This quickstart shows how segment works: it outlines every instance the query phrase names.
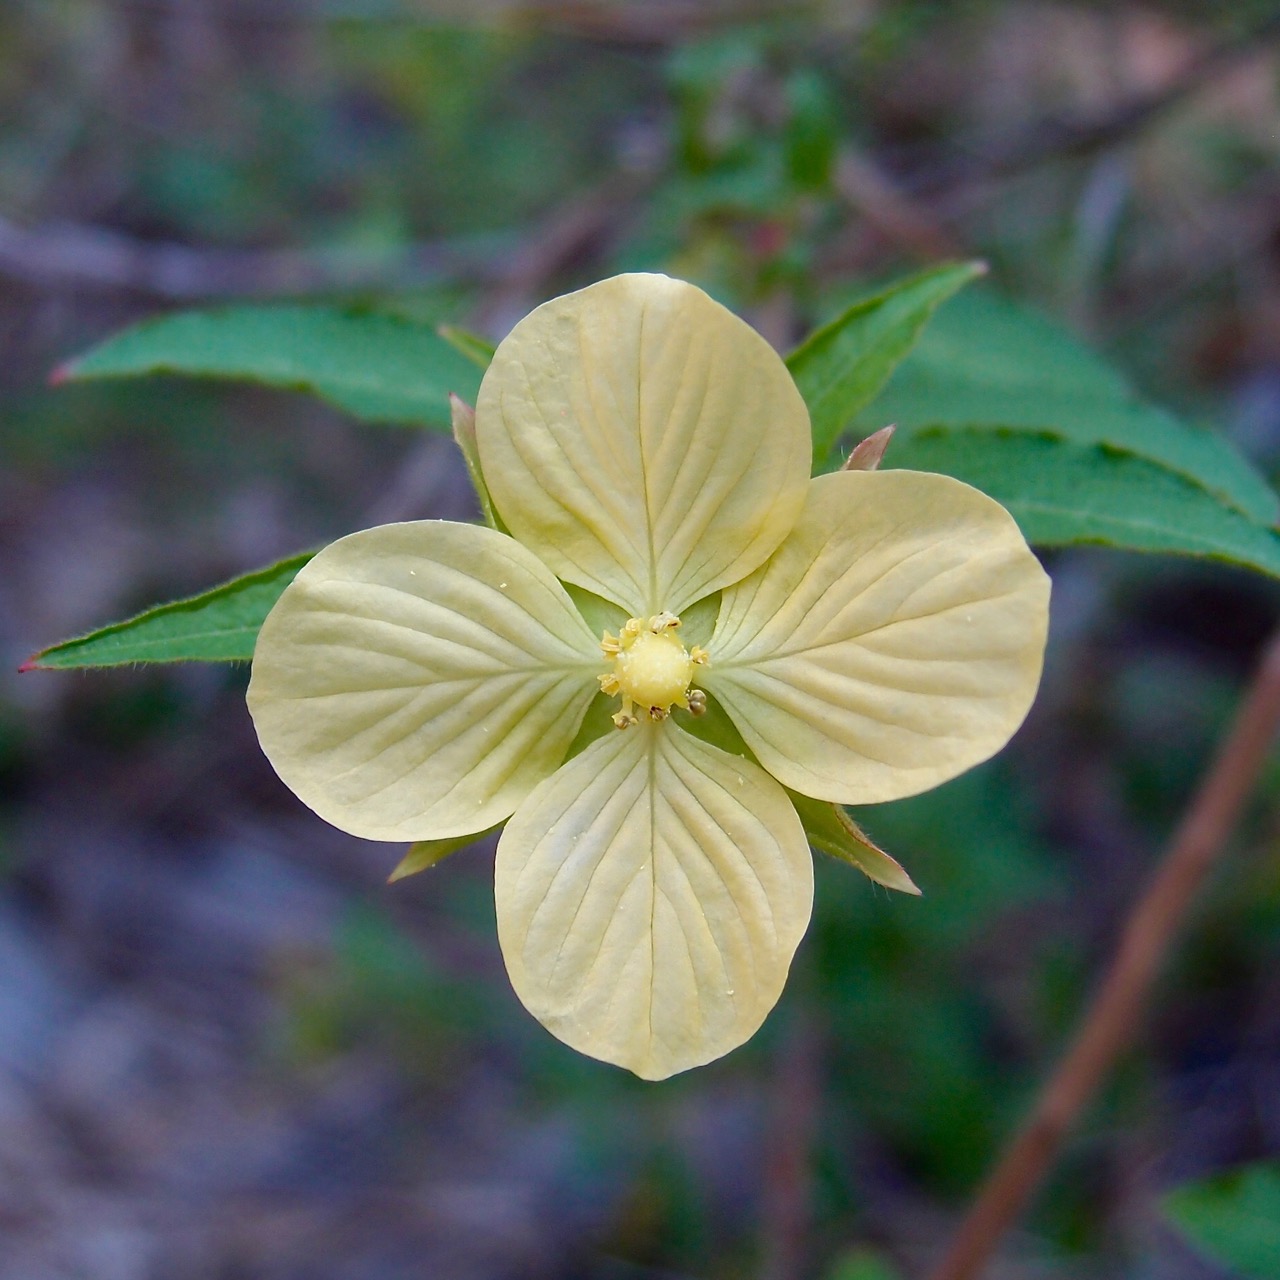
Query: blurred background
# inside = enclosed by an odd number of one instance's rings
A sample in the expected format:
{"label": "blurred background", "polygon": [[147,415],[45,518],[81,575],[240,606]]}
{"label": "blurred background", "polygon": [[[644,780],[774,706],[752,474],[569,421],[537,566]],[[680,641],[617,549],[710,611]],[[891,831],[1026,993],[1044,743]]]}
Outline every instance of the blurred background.
{"label": "blurred background", "polygon": [[[842,0],[813,4],[470,0],[2,0],[0,15],[0,1275],[5,1280],[480,1280],[525,1277],[583,1280],[879,1280],[921,1275],[1067,1035],[1280,610],[1273,583],[1219,566],[1085,549],[1053,554],[1054,630],[1044,689],[1028,724],[999,759],[928,796],[860,814],[924,889],[922,900],[895,896],[820,858],[816,917],[781,1005],[751,1044],[714,1065],[654,1086],[572,1054],[525,1015],[507,986],[493,928],[490,845],[390,888],[383,882],[403,851],[342,836],[298,805],[259,754],[242,700],[246,671],[225,666],[16,675],[34,649],[378,520],[472,514],[472,497],[451,441],[358,425],[316,402],[278,392],[175,380],[49,388],[50,369],[122,325],[162,310],[235,298],[341,298],[499,336],[538,301],[624,268],[662,269],[702,283],[784,348],[871,281],[953,256],[986,257],[996,289],[1072,327],[1162,403],[1226,432],[1272,476],[1280,464],[1280,16],[1273,1]],[[1004,1277],[1224,1277],[1165,1225],[1157,1200],[1171,1184],[1280,1150],[1280,759],[1163,978],[1145,1028],[992,1274]]]}

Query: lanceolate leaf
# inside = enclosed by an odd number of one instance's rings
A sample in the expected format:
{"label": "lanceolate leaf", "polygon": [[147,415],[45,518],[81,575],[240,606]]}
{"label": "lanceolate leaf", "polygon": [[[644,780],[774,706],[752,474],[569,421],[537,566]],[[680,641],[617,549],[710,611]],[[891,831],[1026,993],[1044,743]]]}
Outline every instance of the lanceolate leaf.
{"label": "lanceolate leaf", "polygon": [[[983,263],[971,262],[934,268],[898,282],[871,297],[859,300],[830,322],[814,331],[787,359],[787,365],[809,408],[813,433],[815,470],[822,469],[844,427],[877,395],[897,365],[908,355],[936,308],[986,269]],[[874,425],[888,425],[890,418]]]}
{"label": "lanceolate leaf", "polygon": [[895,467],[945,472],[971,484],[997,499],[1014,515],[1029,541],[1040,546],[1093,543],[1128,549],[1192,555],[1233,562],[1280,577],[1280,534],[1252,520],[1174,470],[1128,452],[1103,445],[1082,445],[1040,433],[978,428],[931,428],[893,445],[888,458]]}
{"label": "lanceolate leaf", "polygon": [[1280,1161],[1258,1163],[1178,1188],[1169,1194],[1164,1201],[1165,1212],[1191,1240],[1213,1258],[1243,1274],[1262,1280],[1280,1280]]}
{"label": "lanceolate leaf", "polygon": [[439,335],[475,364],[483,372],[492,360],[496,350],[495,345],[487,339],[461,328],[451,325],[441,325],[436,328]]}
{"label": "lanceolate leaf", "polygon": [[306,552],[238,578],[196,596],[152,608],[128,620],[116,623],[45,649],[28,661],[22,669],[65,669],[103,667],[141,663],[187,661],[249,661],[261,623],[286,586],[314,553]]}
{"label": "lanceolate leaf", "polygon": [[1078,444],[1110,444],[1189,478],[1263,525],[1275,522],[1278,499],[1262,475],[1221,435],[1182,422],[1138,397],[1125,379],[1064,329],[983,289],[967,292],[942,308],[883,390],[859,418],[864,432],[895,422],[899,432],[890,456],[892,462],[913,431],[934,426],[1035,428]]}
{"label": "lanceolate leaf", "polygon": [[110,339],[57,371],[55,380],[138,376],[162,373],[254,381],[281,388],[309,392],[366,421],[450,428],[450,392],[473,404],[482,375],[477,363],[430,327],[389,315],[330,307],[290,306],[238,306],[213,310],[176,313],[149,320]]}

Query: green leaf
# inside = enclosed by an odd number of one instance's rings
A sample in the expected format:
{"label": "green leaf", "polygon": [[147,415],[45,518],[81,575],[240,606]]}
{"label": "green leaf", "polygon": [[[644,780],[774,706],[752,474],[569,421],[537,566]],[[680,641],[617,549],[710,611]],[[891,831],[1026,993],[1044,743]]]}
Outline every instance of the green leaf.
{"label": "green leaf", "polygon": [[165,373],[250,381],[314,394],[365,421],[450,427],[449,393],[474,403],[482,375],[475,362],[430,327],[390,315],[329,307],[289,306],[239,306],[167,315],[147,321],[112,338],[56,371],[54,381],[127,377]]}
{"label": "green leaf", "polygon": [[502,823],[481,832],[435,840],[418,841],[413,843],[405,855],[388,877],[389,884],[435,866],[450,855],[501,829]]}
{"label": "green leaf", "polygon": [[838,108],[825,78],[814,70],[806,68],[793,73],[788,80],[785,89],[788,118],[784,134],[784,148],[790,179],[800,190],[823,191],[829,186],[836,159],[840,132]]}
{"label": "green leaf", "polygon": [[1190,478],[1260,523],[1272,524],[1277,516],[1277,497],[1264,478],[1226,439],[1211,431],[1189,425],[1141,399],[1121,375],[1061,327],[986,290],[974,290],[942,309],[881,393],[859,418],[864,431],[892,422],[899,426],[894,454],[915,430],[935,426],[1010,427],[1046,431],[1078,444],[1110,444]]}
{"label": "green leaf", "polygon": [[313,553],[306,552],[230,581],[198,595],[155,607],[129,619],[44,649],[23,665],[22,670],[92,668],[141,663],[188,661],[250,661],[258,630],[280,594]]}
{"label": "green leaf", "polygon": [[823,466],[845,426],[877,395],[897,365],[909,354],[937,307],[986,270],[983,263],[969,262],[934,268],[906,278],[869,297],[859,300],[831,321],[814,331],[787,359],[788,366],[808,406],[812,422],[815,470]]}
{"label": "green leaf", "polygon": [[1165,1197],[1162,1208],[1172,1221],[1210,1257],[1242,1273],[1263,1280],[1280,1280],[1280,1161],[1258,1163],[1177,1188]]}
{"label": "green leaf", "polygon": [[1012,513],[1030,542],[1043,546],[1094,543],[1135,550],[1182,554],[1228,561],[1280,577],[1280,534],[1255,522],[1207,490],[1166,466],[1107,445],[1081,445],[1042,433],[978,428],[929,428],[890,448],[888,458],[895,467],[944,472],[971,484],[1000,501]]}
{"label": "green leaf", "polygon": [[856,1248],[839,1256],[824,1275],[824,1280],[899,1280],[900,1273],[878,1253],[869,1249]]}

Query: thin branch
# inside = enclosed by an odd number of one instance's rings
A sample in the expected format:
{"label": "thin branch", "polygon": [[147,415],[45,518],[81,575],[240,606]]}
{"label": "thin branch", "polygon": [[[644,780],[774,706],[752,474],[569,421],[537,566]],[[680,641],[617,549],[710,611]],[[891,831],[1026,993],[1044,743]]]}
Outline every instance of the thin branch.
{"label": "thin branch", "polygon": [[748,24],[817,16],[820,12],[814,0],[672,0],[647,0],[629,3],[602,3],[598,0],[545,0],[517,6],[514,17],[534,29],[548,29],[579,38],[617,43],[669,47],[718,30],[732,29]]}
{"label": "thin branch", "polygon": [[[407,0],[221,0],[209,15],[221,22],[245,26],[284,26],[341,22],[429,27],[450,27],[549,31],[575,38],[625,44],[669,46],[711,31],[738,26],[743,23],[795,18],[797,7],[813,18],[821,15],[813,0],[801,6],[794,0],[632,0],[629,4],[606,0],[437,0],[429,6]],[[186,0],[107,0],[113,7],[161,16],[183,15],[187,10]]]}
{"label": "thin branch", "polygon": [[834,177],[835,191],[884,239],[920,259],[930,261],[963,256],[966,252],[956,235],[945,226],[930,209],[905,191],[900,184],[868,156],[846,146],[839,156]]}
{"label": "thin branch", "polygon": [[549,262],[559,267],[615,221],[644,185],[628,178],[607,180],[596,188],[576,194],[530,230],[409,244],[384,250],[351,248],[279,249],[224,249],[142,240],[102,227],[80,224],[49,224],[27,230],[0,216],[0,275],[42,288],[88,287],[123,289],[175,301],[236,297],[284,297],[362,291],[397,292],[443,281],[509,285],[526,281]]}
{"label": "thin branch", "polygon": [[956,165],[933,165],[910,185],[915,196],[951,194],[959,188],[1010,176],[1057,159],[1091,154],[1129,138],[1155,119],[1187,99],[1243,59],[1257,55],[1268,44],[1280,38],[1280,14],[1271,14],[1237,35],[1213,47],[1195,59],[1181,73],[1159,89],[1130,98],[1106,114],[1095,118],[1045,119],[1007,141]]}
{"label": "thin branch", "polygon": [[140,240],[103,227],[80,224],[50,224],[28,229],[0,217],[0,275],[39,287],[78,286],[125,289],[175,301],[234,296],[291,296],[347,290],[405,288],[445,279],[489,279],[511,253],[511,239],[443,241],[384,251],[338,248],[260,250],[195,247],[173,242]]}
{"label": "thin branch", "polygon": [[1249,691],[1151,881],[1129,917],[1114,959],[1063,1059],[1043,1087],[1026,1120],[984,1183],[932,1280],[972,1280],[977,1277],[1054,1162],[1068,1132],[1138,1028],[1149,992],[1194,896],[1218,858],[1267,757],[1280,724],[1280,637],[1278,633],[1269,643]]}
{"label": "thin branch", "polygon": [[798,1280],[807,1274],[813,1213],[812,1154],[818,1131],[823,1089],[820,1040],[810,1020],[801,1012],[786,1037],[772,1091],[772,1113],[765,1160],[761,1228],[763,1251],[762,1280]]}

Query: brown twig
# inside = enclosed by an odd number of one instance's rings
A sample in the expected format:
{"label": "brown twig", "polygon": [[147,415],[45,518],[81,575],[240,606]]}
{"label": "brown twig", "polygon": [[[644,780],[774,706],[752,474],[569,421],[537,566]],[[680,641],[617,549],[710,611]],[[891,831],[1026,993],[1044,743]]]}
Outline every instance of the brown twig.
{"label": "brown twig", "polygon": [[910,183],[911,194],[917,198],[929,195],[954,195],[956,190],[1018,174],[1054,160],[1095,153],[1133,136],[1160,116],[1185,101],[1243,59],[1254,56],[1280,38],[1280,15],[1271,13],[1220,44],[1207,48],[1166,85],[1130,98],[1097,118],[1047,118],[985,151],[952,164],[934,165]]}
{"label": "brown twig", "polygon": [[1249,691],[1151,881],[1129,917],[1118,950],[1062,1061],[1046,1082],[1029,1115],[983,1185],[932,1280],[970,1280],[978,1275],[1053,1163],[1067,1133],[1138,1026],[1146,998],[1192,899],[1220,854],[1261,769],[1280,724],[1280,637],[1278,633],[1269,643]]}
{"label": "brown twig", "polygon": [[789,1031],[776,1077],[764,1175],[761,1221],[763,1252],[761,1280],[798,1280],[808,1272],[807,1259],[812,1218],[812,1152],[817,1136],[822,1097],[821,1043],[812,1022],[801,1015]]}
{"label": "brown twig", "polygon": [[883,169],[868,156],[847,146],[839,156],[834,176],[834,189],[881,237],[915,257],[928,261],[964,256],[966,252],[956,235],[947,228],[930,209],[910,195]]}
{"label": "brown twig", "polygon": [[[220,0],[212,15],[218,22],[257,26],[276,26],[306,23],[351,22],[425,26],[448,26],[548,30],[581,39],[664,47],[719,29],[786,18],[793,21],[798,7],[815,15],[821,13],[813,3],[798,6],[794,0],[632,0],[620,4],[613,0],[435,0],[430,6],[408,0]],[[115,8],[164,15],[185,13],[186,0],[109,0]]]}
{"label": "brown twig", "polygon": [[533,226],[517,232],[445,239],[375,250],[334,247],[264,249],[199,247],[170,242],[141,240],[104,227],[81,224],[52,224],[26,229],[0,215],[0,275],[43,288],[72,287],[120,288],[174,301],[243,297],[290,297],[372,290],[390,292],[446,281],[466,281],[509,288],[537,280],[572,257],[623,216],[630,203],[643,194],[648,179],[622,177],[572,195]]}
{"label": "brown twig", "polygon": [[141,240],[102,226],[63,223],[24,228],[0,216],[0,275],[43,288],[73,286],[121,288],[175,301],[234,296],[296,296],[317,293],[420,285],[444,279],[489,279],[499,274],[511,255],[510,238],[445,241],[374,251],[359,249],[249,249],[197,247],[171,242]]}

